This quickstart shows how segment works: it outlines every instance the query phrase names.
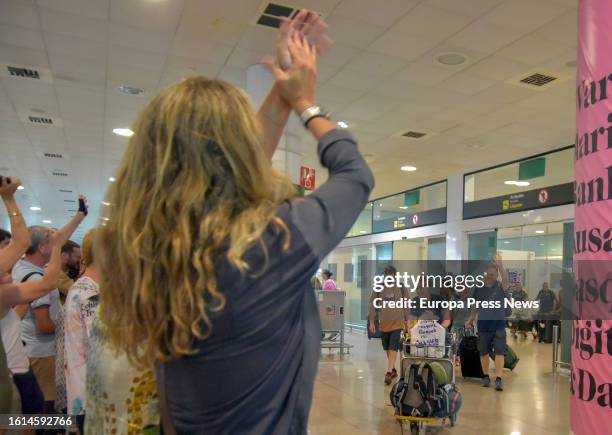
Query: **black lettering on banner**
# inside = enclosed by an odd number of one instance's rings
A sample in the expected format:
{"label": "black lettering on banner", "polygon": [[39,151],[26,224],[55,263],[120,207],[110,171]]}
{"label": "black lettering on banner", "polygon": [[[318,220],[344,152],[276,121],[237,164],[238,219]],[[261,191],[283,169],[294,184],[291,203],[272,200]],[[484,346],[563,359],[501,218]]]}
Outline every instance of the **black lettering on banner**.
{"label": "black lettering on banner", "polygon": [[596,253],[601,251],[606,252],[612,252],[612,227],[607,228],[602,235],[602,229],[595,227],[589,229],[579,230],[575,232],[574,239],[574,254],[578,254],[586,252]]}

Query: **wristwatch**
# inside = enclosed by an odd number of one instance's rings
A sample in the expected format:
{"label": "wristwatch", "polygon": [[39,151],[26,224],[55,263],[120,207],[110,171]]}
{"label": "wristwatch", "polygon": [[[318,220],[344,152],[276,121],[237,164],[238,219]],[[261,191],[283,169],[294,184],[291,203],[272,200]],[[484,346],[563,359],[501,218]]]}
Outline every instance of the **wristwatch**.
{"label": "wristwatch", "polygon": [[308,124],[314,118],[322,117],[330,120],[330,115],[325,109],[320,106],[315,106],[307,107],[300,115],[300,120],[306,129]]}

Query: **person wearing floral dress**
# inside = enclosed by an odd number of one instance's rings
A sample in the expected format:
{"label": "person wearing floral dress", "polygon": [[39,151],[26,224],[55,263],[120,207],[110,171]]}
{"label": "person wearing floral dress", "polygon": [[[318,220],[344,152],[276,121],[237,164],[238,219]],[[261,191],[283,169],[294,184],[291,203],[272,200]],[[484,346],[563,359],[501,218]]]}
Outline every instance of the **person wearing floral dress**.
{"label": "person wearing floral dress", "polygon": [[86,366],[87,352],[92,320],[95,316],[98,299],[99,287],[97,283],[98,279],[98,272],[93,257],[93,243],[95,230],[90,230],[83,239],[82,250],[83,275],[71,286],[68,292],[64,308],[63,325],[64,348],[63,352],[66,395],[67,414],[78,416],[77,420],[82,428],[85,411],[86,397],[85,399]]}

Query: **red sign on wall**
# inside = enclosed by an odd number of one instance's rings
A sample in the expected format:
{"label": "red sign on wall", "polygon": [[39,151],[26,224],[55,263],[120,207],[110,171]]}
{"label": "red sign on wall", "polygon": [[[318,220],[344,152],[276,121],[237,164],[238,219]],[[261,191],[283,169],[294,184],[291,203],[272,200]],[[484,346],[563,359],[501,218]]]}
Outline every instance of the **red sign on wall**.
{"label": "red sign on wall", "polygon": [[300,185],[306,190],[314,190],[315,186],[315,169],[303,166],[301,166],[300,173]]}

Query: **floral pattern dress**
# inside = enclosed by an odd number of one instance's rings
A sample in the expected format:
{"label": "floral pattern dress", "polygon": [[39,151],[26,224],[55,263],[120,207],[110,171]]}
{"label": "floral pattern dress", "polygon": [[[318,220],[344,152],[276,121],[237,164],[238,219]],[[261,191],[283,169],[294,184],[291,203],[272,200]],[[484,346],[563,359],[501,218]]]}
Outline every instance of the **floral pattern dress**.
{"label": "floral pattern dress", "polygon": [[67,293],[63,316],[64,342],[64,349],[63,353],[64,359],[67,413],[71,415],[85,415],[85,398],[86,366],[88,345],[92,322],[95,316],[98,301],[99,287],[97,283],[85,275],[79,279],[72,285]]}
{"label": "floral pattern dress", "polygon": [[85,429],[85,435],[98,435],[105,434],[120,435],[157,434],[159,430],[160,419],[158,407],[158,400],[156,382],[152,370],[139,370],[130,364],[126,355],[116,352],[104,339],[104,328],[97,319],[92,324],[87,365],[87,382],[86,386],[87,394]]}

